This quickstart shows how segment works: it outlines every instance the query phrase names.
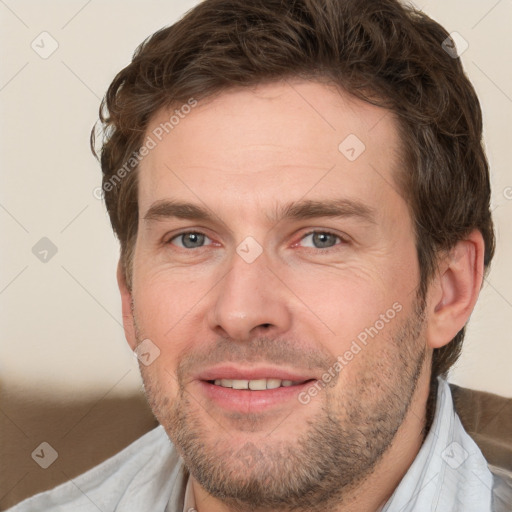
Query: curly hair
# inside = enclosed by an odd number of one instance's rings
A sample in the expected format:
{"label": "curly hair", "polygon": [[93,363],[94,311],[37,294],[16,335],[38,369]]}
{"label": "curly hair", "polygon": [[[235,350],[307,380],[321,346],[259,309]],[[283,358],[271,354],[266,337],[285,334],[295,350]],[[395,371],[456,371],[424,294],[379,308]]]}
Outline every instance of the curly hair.
{"label": "curly hair", "polygon": [[[424,298],[441,253],[449,249],[475,229],[481,231],[485,244],[484,264],[486,272],[494,253],[495,241],[490,205],[489,169],[482,143],[482,115],[478,98],[457,56],[445,50],[450,36],[444,28],[423,13],[395,0],[216,0],[204,0],[174,24],[153,34],[136,49],[132,61],[113,79],[100,108],[100,119],[104,131],[100,155],[105,203],[113,229],[121,244],[120,259],[127,283],[131,288],[132,262],[138,227],[137,166],[144,153],[144,141],[149,121],[160,109],[190,104],[237,87],[247,87],[294,77],[334,84],[353,96],[393,112],[398,121],[402,145],[402,169],[395,179],[409,207],[415,226],[416,247],[420,269],[419,295]],[[450,343],[433,351],[432,378],[446,374],[460,354],[464,333],[463,328]],[[93,129],[90,140],[93,151],[95,145]]]}

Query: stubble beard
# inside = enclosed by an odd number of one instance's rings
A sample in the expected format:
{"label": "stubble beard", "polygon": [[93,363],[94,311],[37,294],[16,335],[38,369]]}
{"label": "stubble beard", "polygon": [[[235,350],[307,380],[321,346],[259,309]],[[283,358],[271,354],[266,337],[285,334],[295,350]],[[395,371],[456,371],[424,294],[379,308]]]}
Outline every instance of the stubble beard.
{"label": "stubble beard", "polygon": [[[325,511],[350,501],[354,496],[360,483],[370,475],[392,442],[408,411],[425,362],[426,350],[423,338],[424,306],[418,301],[414,310],[384,342],[382,352],[378,355],[367,346],[363,351],[368,350],[365,370],[353,375],[351,384],[340,390],[330,387],[323,389],[315,400],[323,399],[322,407],[315,416],[304,421],[303,433],[289,441],[273,442],[271,430],[279,428],[278,420],[254,442],[250,441],[234,446],[232,435],[217,423],[218,429],[212,434],[213,420],[206,428],[204,417],[206,413],[180,382],[178,396],[172,402],[152,376],[151,368],[140,365],[147,399],[154,413],[183,458],[187,469],[208,494],[222,501],[233,512]],[[259,417],[255,415],[245,418],[243,431],[259,430]],[[260,340],[260,350],[267,340]]]}

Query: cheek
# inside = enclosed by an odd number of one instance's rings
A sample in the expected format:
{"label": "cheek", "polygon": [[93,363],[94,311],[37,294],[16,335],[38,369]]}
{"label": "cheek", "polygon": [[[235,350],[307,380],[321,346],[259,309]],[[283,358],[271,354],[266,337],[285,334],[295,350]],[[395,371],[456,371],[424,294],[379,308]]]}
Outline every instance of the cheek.
{"label": "cheek", "polygon": [[317,342],[325,346],[334,357],[343,356],[343,364],[347,364],[356,359],[364,361],[364,354],[370,344],[378,351],[402,320],[405,311],[416,295],[410,291],[415,290],[419,277],[416,261],[413,254],[410,261],[405,262],[405,256],[401,259],[397,256],[393,258],[380,256],[365,265],[359,263],[339,268],[316,266],[310,267],[306,273],[298,269],[288,269],[284,279],[303,303],[298,307],[307,309],[306,315],[296,314],[299,330],[309,332]]}
{"label": "cheek", "polygon": [[163,267],[156,269],[140,270],[134,283],[134,299],[140,321],[148,336],[152,334],[157,338],[171,336],[173,332],[208,292],[209,288],[207,280],[204,275],[200,277],[191,275],[184,269],[167,268]]}
{"label": "cheek", "polygon": [[341,340],[355,337],[361,330],[375,322],[379,316],[392,306],[394,302],[401,299],[401,293],[396,286],[391,285],[392,280],[377,268],[353,267],[341,268],[309,268],[306,273],[297,269],[291,272],[283,279],[286,283],[290,283],[290,287],[306,308],[337,337]]}
{"label": "cheek", "polygon": [[149,366],[140,365],[141,371],[145,384],[155,389],[159,388],[167,393],[177,393],[178,389],[176,372],[181,355],[189,348],[194,335],[192,325],[189,317],[197,306],[199,290],[197,284],[178,279],[169,272],[140,273],[134,287],[135,318],[139,331],[138,336],[140,341],[148,338],[158,347],[159,355]]}

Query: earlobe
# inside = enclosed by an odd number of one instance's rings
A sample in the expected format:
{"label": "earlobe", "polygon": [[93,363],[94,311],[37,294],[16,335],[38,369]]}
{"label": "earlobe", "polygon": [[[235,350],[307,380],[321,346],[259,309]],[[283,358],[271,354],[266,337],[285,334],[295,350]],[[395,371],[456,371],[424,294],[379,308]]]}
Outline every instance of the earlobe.
{"label": "earlobe", "polygon": [[121,296],[122,306],[123,328],[124,326],[125,336],[132,350],[135,350],[137,344],[133,314],[132,309],[132,295],[127,285],[125,275],[121,261],[119,261],[117,268],[117,281]]}
{"label": "earlobe", "polygon": [[440,264],[438,274],[430,285],[427,304],[428,314],[427,341],[431,349],[439,348],[449,343],[468,321],[475,305],[482,285],[484,268],[483,264],[484,252],[484,243],[482,235],[479,230],[474,230],[464,240],[460,240],[450,251]]}

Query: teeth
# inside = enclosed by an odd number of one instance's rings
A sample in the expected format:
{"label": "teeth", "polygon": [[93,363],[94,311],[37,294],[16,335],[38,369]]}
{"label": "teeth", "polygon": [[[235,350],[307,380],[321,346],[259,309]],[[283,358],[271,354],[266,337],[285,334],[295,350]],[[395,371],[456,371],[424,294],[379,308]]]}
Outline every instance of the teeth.
{"label": "teeth", "polygon": [[254,390],[265,390],[267,385],[267,383],[266,379],[259,379],[257,380],[250,380],[248,385],[249,389]]}
{"label": "teeth", "polygon": [[299,381],[283,380],[270,378],[268,379],[256,379],[252,380],[238,379],[215,379],[214,384],[218,386],[240,390],[248,389],[253,390],[258,390],[275,389],[281,387],[288,387],[302,383]]}
{"label": "teeth", "polygon": [[282,381],[279,379],[267,379],[267,389],[274,389],[280,387]]}
{"label": "teeth", "polygon": [[232,388],[235,389],[248,389],[249,385],[249,381],[247,380],[233,380],[232,383]]}

